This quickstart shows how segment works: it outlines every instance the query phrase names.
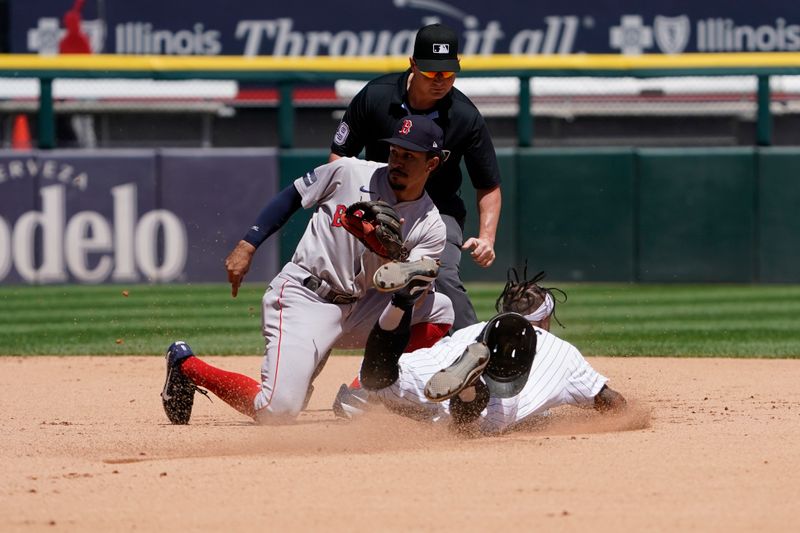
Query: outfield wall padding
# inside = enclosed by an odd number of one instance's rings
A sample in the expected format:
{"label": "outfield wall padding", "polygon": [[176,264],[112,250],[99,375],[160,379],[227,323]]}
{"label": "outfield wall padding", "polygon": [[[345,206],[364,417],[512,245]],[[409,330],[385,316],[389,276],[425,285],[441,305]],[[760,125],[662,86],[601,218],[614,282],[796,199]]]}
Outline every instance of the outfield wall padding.
{"label": "outfield wall padding", "polygon": [[758,281],[769,282],[795,283],[800,281],[800,150],[793,148],[770,148],[759,150],[757,162],[759,175],[758,186],[758,203],[756,208],[757,234],[756,248],[758,256]]}
{"label": "outfield wall padding", "polygon": [[641,149],[637,151],[639,187],[638,208],[638,239],[639,255],[637,281],[652,282],[680,282],[693,281],[748,282],[755,279],[755,229],[756,175],[754,150],[747,148],[726,148],[722,149]]}
{"label": "outfield wall padding", "polygon": [[[495,245],[498,260],[488,269],[479,268],[465,253],[460,267],[464,281],[504,281],[508,266],[521,267],[527,259],[530,273],[545,269],[550,279],[577,281],[644,282],[800,282],[800,217],[795,216],[800,199],[800,150],[744,148],[651,148],[499,149],[498,158],[502,180],[503,207]],[[327,160],[327,150],[283,150],[280,157],[281,186]],[[297,215],[282,231],[282,260],[289,260],[310,214]],[[464,238],[478,234],[475,192],[466,178],[460,192],[468,208]]]}
{"label": "outfield wall padding", "polygon": [[[503,184],[503,207],[495,247],[497,259],[489,269],[479,268],[465,252],[460,270],[465,281],[505,281],[508,266],[521,267],[527,259],[530,273],[545,269],[550,280],[636,282],[800,282],[800,148],[498,149],[498,158]],[[328,150],[221,149],[177,150],[0,151],[0,283],[105,283],[225,281],[223,259],[275,193],[301,175],[327,161]],[[262,245],[248,280],[267,280],[290,258],[312,212],[308,209],[294,215],[280,233]],[[468,209],[465,238],[478,234],[476,194],[466,178],[461,191]]]}
{"label": "outfield wall padding", "polygon": [[632,279],[634,272],[634,218],[635,206],[634,187],[635,175],[634,154],[631,149],[529,149],[519,152],[519,166],[518,193],[515,198],[519,215],[517,247],[519,258],[527,258],[533,270],[545,270],[551,279],[623,281]]}

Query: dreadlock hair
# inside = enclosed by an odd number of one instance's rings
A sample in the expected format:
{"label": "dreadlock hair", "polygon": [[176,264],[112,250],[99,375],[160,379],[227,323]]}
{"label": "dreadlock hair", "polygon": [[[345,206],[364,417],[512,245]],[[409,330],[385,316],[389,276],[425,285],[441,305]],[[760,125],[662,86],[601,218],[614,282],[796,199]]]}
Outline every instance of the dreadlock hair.
{"label": "dreadlock hair", "polygon": [[[542,287],[537,284],[545,278],[545,272],[541,271],[531,278],[527,280],[527,261],[526,259],[521,280],[516,269],[512,267],[507,270],[507,282],[495,305],[497,312],[515,312],[524,316],[533,312],[541,306],[547,294],[550,294],[553,299],[553,311],[551,315],[560,326],[564,327],[555,315],[555,306],[556,302],[562,303],[567,301],[567,295],[563,290],[552,287]],[[557,293],[563,297],[560,301],[553,293]]]}

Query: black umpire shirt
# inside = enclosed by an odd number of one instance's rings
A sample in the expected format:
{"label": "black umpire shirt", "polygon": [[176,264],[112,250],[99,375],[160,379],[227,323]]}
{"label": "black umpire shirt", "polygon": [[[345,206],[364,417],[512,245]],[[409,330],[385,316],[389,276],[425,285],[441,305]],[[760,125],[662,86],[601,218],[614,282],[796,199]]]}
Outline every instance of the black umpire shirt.
{"label": "black umpire shirt", "polygon": [[441,213],[452,216],[463,226],[466,215],[465,205],[459,194],[462,181],[460,162],[463,156],[472,184],[477,189],[492,189],[500,184],[499,170],[493,145],[483,117],[474,105],[462,92],[454,88],[430,110],[413,110],[408,103],[407,82],[411,69],[404,72],[389,74],[370,81],[352,100],[347,109],[336,133],[331,148],[332,153],[342,156],[357,156],[365,147],[365,159],[383,162],[388,161],[389,145],[381,140],[392,136],[394,126],[399,119],[410,114],[428,114],[444,131],[444,149],[450,151],[449,158],[428,178],[426,190]]}

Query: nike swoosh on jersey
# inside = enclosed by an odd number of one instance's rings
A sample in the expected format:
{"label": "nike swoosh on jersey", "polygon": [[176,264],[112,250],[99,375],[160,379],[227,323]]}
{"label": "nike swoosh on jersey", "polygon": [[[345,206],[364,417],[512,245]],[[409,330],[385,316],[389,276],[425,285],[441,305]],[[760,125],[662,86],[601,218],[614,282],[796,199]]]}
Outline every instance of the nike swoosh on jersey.
{"label": "nike swoosh on jersey", "polygon": [[372,191],[362,185],[360,188],[360,190],[361,192],[373,194],[378,194],[374,191]]}

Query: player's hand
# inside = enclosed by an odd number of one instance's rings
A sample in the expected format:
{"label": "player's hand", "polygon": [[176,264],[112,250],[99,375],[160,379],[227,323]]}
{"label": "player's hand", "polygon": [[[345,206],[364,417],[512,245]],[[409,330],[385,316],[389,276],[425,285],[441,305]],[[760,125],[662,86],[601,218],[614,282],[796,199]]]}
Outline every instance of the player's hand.
{"label": "player's hand", "polygon": [[478,237],[471,237],[462,245],[462,250],[471,250],[471,255],[474,261],[480,266],[484,268],[491,266],[494,261],[496,256],[492,242],[487,239]]}
{"label": "player's hand", "polygon": [[225,260],[225,266],[228,276],[228,280],[231,284],[231,289],[232,297],[236,297],[240,286],[246,274],[249,270],[256,248],[251,244],[243,240],[241,240]]}

